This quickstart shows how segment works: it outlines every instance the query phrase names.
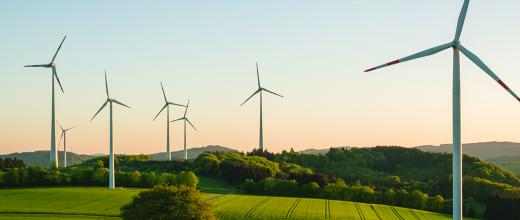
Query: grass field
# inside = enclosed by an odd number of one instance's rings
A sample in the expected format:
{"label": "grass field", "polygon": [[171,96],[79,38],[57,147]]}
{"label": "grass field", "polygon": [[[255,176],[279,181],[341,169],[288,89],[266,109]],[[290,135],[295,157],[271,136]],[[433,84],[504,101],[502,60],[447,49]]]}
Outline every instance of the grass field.
{"label": "grass field", "polygon": [[[396,207],[339,201],[316,199],[310,199],[279,197],[255,196],[229,194],[225,195],[205,192],[203,197],[210,201],[217,216],[222,220],[247,219],[370,219],[394,219],[398,220],[411,219],[450,219],[450,216],[429,212]],[[30,188],[0,189],[0,219],[118,219],[119,209],[122,205],[127,203],[141,190],[137,189],[127,189],[109,190],[105,188],[87,187],[58,187],[54,188]],[[215,188],[220,183],[212,183]]]}

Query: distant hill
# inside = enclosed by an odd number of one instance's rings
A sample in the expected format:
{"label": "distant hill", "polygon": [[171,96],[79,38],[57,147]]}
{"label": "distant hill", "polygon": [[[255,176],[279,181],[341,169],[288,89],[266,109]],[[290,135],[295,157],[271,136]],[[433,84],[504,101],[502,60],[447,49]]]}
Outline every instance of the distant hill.
{"label": "distant hill", "polygon": [[497,164],[499,166],[509,170],[516,173],[516,174],[520,175],[520,156],[503,156],[501,157],[488,159],[487,161]]}
{"label": "distant hill", "polygon": [[[331,148],[329,147],[330,148],[325,148],[321,149],[311,148],[300,151],[297,153],[308,154],[316,155],[320,154],[324,155],[324,154],[328,153]],[[334,148],[342,148],[349,149],[353,147],[351,147],[341,146],[343,147],[331,147]]]}
{"label": "distant hill", "polygon": [[[49,166],[49,151],[35,151],[33,152],[27,152],[15,153],[0,155],[0,158],[15,158],[21,159],[28,165],[36,165],[40,166],[45,167]],[[188,149],[188,159],[193,159],[202,153],[207,151],[212,152],[232,152],[237,151],[233,149],[220,146],[208,146],[202,147]],[[89,155],[77,154],[70,152],[67,155],[68,165],[72,165],[79,164],[87,160],[95,158],[105,156],[102,154],[97,154]],[[156,160],[165,160],[166,153],[162,152],[149,155]],[[179,159],[184,157],[184,150],[172,152],[173,159]],[[63,151],[59,151],[59,158],[58,158],[60,166],[61,167],[63,159]]]}
{"label": "distant hill", "polygon": [[[463,153],[469,155],[478,157],[484,160],[495,164],[501,167],[520,175],[520,143],[508,142],[483,142],[479,143],[475,143],[463,144]],[[439,152],[452,153],[452,144],[444,144],[439,146],[428,145],[415,147],[418,149],[428,152]]]}
{"label": "distant hill", "polygon": [[[485,160],[505,156],[520,156],[520,143],[508,142],[481,142],[479,143],[473,143],[463,144],[463,153],[469,155],[478,157]],[[452,144],[444,144],[439,146],[427,145],[415,147],[418,149],[428,152],[441,152],[452,153]]]}
{"label": "distant hill", "polygon": [[306,149],[298,152],[304,154],[308,154],[317,155],[322,154],[322,155],[327,153],[329,150],[329,148],[325,149],[319,149],[309,148],[311,149]]}
{"label": "distant hill", "polygon": [[[187,149],[188,159],[193,159],[197,157],[201,154],[205,152],[236,152],[237,150],[221,146],[214,145],[210,145],[205,147],[191,148]],[[184,150],[179,150],[181,151],[176,151],[172,152],[172,159],[177,160],[183,158],[184,158]],[[165,160],[166,158],[166,154],[165,152],[161,152],[159,153],[151,154],[152,157],[156,160]]]}
{"label": "distant hill", "polygon": [[[44,167],[49,167],[49,151],[35,151],[33,152],[20,152],[2,155],[0,155],[0,158],[15,158],[22,159],[26,165],[36,165]],[[68,165],[73,165],[81,163],[84,161],[97,157],[96,156],[86,155],[81,155],[69,152],[67,154],[67,159]],[[63,163],[63,151],[59,151],[58,154],[59,166],[61,167]]]}

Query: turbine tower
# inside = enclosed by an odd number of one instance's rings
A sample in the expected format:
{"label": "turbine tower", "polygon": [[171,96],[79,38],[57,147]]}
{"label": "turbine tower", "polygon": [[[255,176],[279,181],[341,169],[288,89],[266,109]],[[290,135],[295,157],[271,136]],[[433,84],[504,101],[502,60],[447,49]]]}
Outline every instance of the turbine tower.
{"label": "turbine tower", "polygon": [[101,110],[108,104],[109,104],[110,116],[110,121],[109,125],[110,133],[110,147],[109,168],[109,188],[114,190],[115,186],[115,171],[114,162],[113,141],[113,103],[121,105],[125,107],[130,108],[130,107],[120,102],[115,99],[110,98],[109,93],[106,70],[105,71],[105,82],[107,99],[101,107],[95,114],[92,118],[91,121],[96,117]]}
{"label": "turbine tower", "polygon": [[162,111],[166,108],[167,119],[166,122],[166,131],[167,129],[166,136],[166,159],[168,160],[172,160],[172,158],[170,148],[170,125],[169,127],[170,119],[170,111],[169,109],[170,105],[176,106],[187,107],[187,106],[182,105],[171,102],[169,102],[166,96],[164,88],[162,83],[161,81],[161,86],[165,103],[165,104],[153,120],[153,121],[159,116]]}
{"label": "turbine tower", "polygon": [[283,98],[283,96],[269,90],[262,87],[261,86],[260,80],[258,67],[258,63],[256,63],[257,76],[258,88],[254,93],[243,102],[240,106],[242,106],[250,99],[258,93],[259,93],[260,99],[260,116],[259,143],[259,151],[262,152],[263,152],[263,112],[262,93],[264,91],[270,93]]}
{"label": "turbine tower", "polygon": [[26,67],[34,67],[51,68],[52,72],[52,78],[51,113],[51,138],[50,161],[50,168],[57,168],[58,166],[58,160],[56,144],[55,139],[55,94],[54,90],[55,84],[54,85],[55,80],[57,81],[59,86],[60,86],[61,91],[64,92],[58,76],[57,74],[56,67],[57,66],[54,62],[57,55],[61,48],[61,47],[67,36],[65,36],[62,40],[52,59],[50,63],[46,64],[28,65],[23,66]]}
{"label": "turbine tower", "polygon": [[63,167],[66,168],[67,166],[67,153],[66,136],[66,132],[77,127],[73,127],[65,129],[64,129],[58,121],[58,124],[62,132],[60,137],[60,141],[58,142],[58,146],[61,142],[61,141],[63,137],[64,151],[64,160]]}
{"label": "turbine tower", "polygon": [[184,123],[184,160],[187,160],[187,156],[186,139],[186,123],[187,121],[196,132],[198,130],[195,127],[189,120],[186,116],[190,101],[188,100],[187,104],[185,108],[185,112],[183,117],[172,121],[170,122],[180,121],[181,119]]}
{"label": "turbine tower", "polygon": [[520,98],[494,73],[480,58],[459,43],[460,38],[470,0],[465,0],[459,16],[454,39],[451,42],[422,51],[406,57],[366,70],[365,72],[371,71],[388,66],[416,59],[432,55],[449,48],[453,48],[453,89],[452,93],[453,115],[453,150],[452,148],[453,176],[452,180],[453,186],[453,218],[459,220],[463,218],[462,205],[463,196],[462,193],[462,159],[461,136],[461,117],[460,94],[460,51],[475,64],[506,90],[515,98],[520,102]]}

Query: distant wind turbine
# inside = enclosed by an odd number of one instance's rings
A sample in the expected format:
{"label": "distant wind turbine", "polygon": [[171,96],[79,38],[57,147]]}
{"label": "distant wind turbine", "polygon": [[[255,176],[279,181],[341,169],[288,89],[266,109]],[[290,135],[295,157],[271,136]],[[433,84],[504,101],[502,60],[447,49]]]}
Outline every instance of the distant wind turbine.
{"label": "distant wind turbine", "polygon": [[186,106],[178,104],[171,102],[169,102],[166,96],[164,88],[162,83],[161,82],[161,86],[165,103],[165,104],[153,120],[155,120],[166,107],[166,112],[167,116],[166,125],[167,130],[166,135],[166,148],[167,152],[166,159],[168,160],[172,160],[171,152],[170,147],[170,125],[169,127],[170,119],[170,112],[169,107],[170,105],[177,106],[186,107]]}
{"label": "distant wind turbine", "polygon": [[51,118],[51,138],[50,161],[50,167],[53,168],[57,168],[58,166],[58,160],[56,144],[55,139],[55,97],[54,86],[55,78],[58,83],[62,92],[64,92],[58,76],[57,73],[56,69],[56,65],[54,62],[57,55],[60,50],[61,47],[67,36],[65,36],[62,40],[52,59],[50,63],[46,64],[29,65],[23,66],[26,67],[36,67],[51,68],[52,72],[52,85]]}
{"label": "distant wind turbine", "polygon": [[459,51],[461,52],[486,73],[501,86],[506,90],[516,99],[520,102],[520,99],[495,73],[479,58],[474,54],[460,44],[460,38],[470,0],[465,0],[459,16],[454,39],[451,42],[422,51],[417,53],[388,63],[366,70],[365,72],[371,71],[388,66],[416,59],[432,55],[449,48],[453,48],[453,92],[452,96],[453,106],[453,148],[452,152],[453,172],[453,218],[458,220],[462,219],[463,214],[462,209],[463,201],[462,190],[462,160],[461,137],[461,118],[460,95],[460,64]]}
{"label": "distant wind turbine", "polygon": [[60,138],[60,140],[58,146],[61,142],[62,137],[63,138],[64,150],[64,157],[63,162],[64,160],[63,167],[66,168],[67,166],[67,148],[66,139],[67,131],[71,130],[72,129],[77,127],[73,127],[65,129],[64,129],[58,121],[58,124],[62,132]]}
{"label": "distant wind turbine", "polygon": [[185,108],[185,112],[183,117],[172,121],[170,122],[180,121],[180,120],[184,121],[184,160],[187,160],[188,156],[187,158],[186,138],[186,123],[187,121],[196,132],[198,130],[195,127],[189,120],[186,116],[190,101],[188,100],[187,104]]}
{"label": "distant wind turbine", "polygon": [[245,103],[255,95],[258,93],[259,93],[260,99],[260,126],[259,133],[260,131],[259,138],[259,151],[262,152],[264,147],[263,146],[263,115],[262,93],[264,91],[273,94],[280,97],[284,97],[283,96],[269,90],[262,87],[261,86],[260,80],[258,67],[258,63],[256,63],[257,76],[258,88],[252,95],[243,102],[240,106],[244,105]]}
{"label": "distant wind turbine", "polygon": [[110,117],[110,147],[109,168],[109,188],[114,190],[115,186],[115,172],[114,161],[113,140],[113,103],[121,105],[125,107],[130,108],[130,107],[120,102],[115,99],[110,98],[109,93],[106,70],[105,71],[105,82],[107,99],[101,107],[95,114],[92,118],[91,121],[95,118],[102,109],[109,103]]}

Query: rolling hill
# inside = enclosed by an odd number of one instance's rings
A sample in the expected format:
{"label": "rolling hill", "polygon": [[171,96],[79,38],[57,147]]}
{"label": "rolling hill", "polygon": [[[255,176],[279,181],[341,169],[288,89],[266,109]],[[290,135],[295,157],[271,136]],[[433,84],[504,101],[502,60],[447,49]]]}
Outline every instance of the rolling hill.
{"label": "rolling hill", "polygon": [[[188,159],[193,159],[197,157],[202,153],[207,152],[236,152],[237,150],[221,146],[215,145],[211,145],[204,147],[191,148],[187,149]],[[162,152],[153,154],[149,155],[151,156],[156,160],[165,160],[166,156],[166,152]],[[183,149],[178,151],[173,151],[172,154],[172,158],[175,160],[184,157],[184,153]]]}
{"label": "rolling hill", "polygon": [[[463,144],[463,153],[472,156],[478,157],[484,160],[506,156],[520,156],[520,143],[508,142],[480,142],[478,143],[469,143]],[[443,144],[439,146],[429,145],[417,146],[416,148],[423,151],[432,152],[439,152],[452,153],[452,144]]]}
{"label": "rolling hill", "polygon": [[[21,159],[28,165],[36,165],[44,167],[47,167],[49,163],[49,151],[35,151],[33,152],[25,152],[15,153],[0,155],[0,158],[16,158]],[[236,150],[220,146],[211,145],[204,147],[192,148],[188,149],[188,159],[193,159],[202,153],[207,151],[210,152],[235,152]],[[72,165],[79,164],[87,160],[95,158],[105,156],[101,154],[87,155],[81,154],[77,154],[72,152],[68,152],[67,156],[68,165]],[[162,152],[149,155],[156,160],[165,160],[166,153]],[[174,151],[172,155],[174,159],[179,159],[184,157],[184,151]],[[60,166],[61,166],[63,159],[63,150],[58,152],[59,158],[58,158]]]}
{"label": "rolling hill", "polygon": [[[382,205],[330,200],[287,197],[254,196],[231,194],[216,194],[206,193],[202,196],[210,202],[216,215],[223,220],[246,219],[305,219],[309,220],[328,219],[394,219],[398,220],[407,219],[450,219],[450,216],[426,211]],[[93,187],[52,187],[50,188],[20,188],[0,189],[0,205],[0,219],[119,219],[120,207],[130,201],[141,189],[125,189],[109,190],[105,188]]]}
{"label": "rolling hill", "polygon": [[[26,165],[36,165],[44,167],[49,167],[49,151],[35,151],[33,152],[25,152],[15,153],[0,155],[0,158],[15,158],[22,159]],[[67,152],[67,159],[68,165],[72,165],[79,164],[87,160],[95,158],[96,156],[78,154],[71,152]],[[58,158],[60,166],[62,165],[63,157],[63,151],[58,151]]]}

